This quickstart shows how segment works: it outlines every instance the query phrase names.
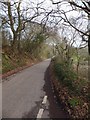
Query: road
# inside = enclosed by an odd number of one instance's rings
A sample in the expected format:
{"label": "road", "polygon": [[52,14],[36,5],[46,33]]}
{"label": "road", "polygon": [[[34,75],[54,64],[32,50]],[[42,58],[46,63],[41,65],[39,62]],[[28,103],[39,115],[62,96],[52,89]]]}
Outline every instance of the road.
{"label": "road", "polygon": [[[50,60],[47,60],[35,65],[33,65],[33,66],[23,70],[20,72],[7,78],[7,80],[3,82],[2,87],[2,117],[5,118],[45,118],[58,117],[65,117],[66,115],[66,114],[62,109],[57,106],[59,105],[54,105],[55,101],[54,102],[54,97],[51,96],[54,95],[48,92],[50,92],[49,87],[51,90],[50,86],[46,85],[48,84],[45,79],[48,78],[44,75],[46,74],[46,70],[50,63]],[[54,115],[53,112],[55,113],[56,111],[59,115],[59,116],[56,114]],[[56,109],[60,109],[57,111],[61,112],[59,114],[56,110]],[[54,109],[54,111],[51,110]]]}

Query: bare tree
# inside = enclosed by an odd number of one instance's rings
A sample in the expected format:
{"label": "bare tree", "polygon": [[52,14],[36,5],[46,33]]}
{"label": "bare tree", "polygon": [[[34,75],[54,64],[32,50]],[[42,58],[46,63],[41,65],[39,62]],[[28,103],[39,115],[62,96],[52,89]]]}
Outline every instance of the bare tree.
{"label": "bare tree", "polygon": [[16,50],[18,48],[19,50],[20,46],[20,38],[21,32],[25,29],[26,23],[30,22],[34,19],[40,15],[37,10],[37,7],[33,8],[30,6],[29,6],[25,8],[22,4],[23,4],[23,0],[19,0],[18,2],[14,1],[6,2],[1,2],[2,6],[2,11],[1,15],[2,25],[5,29],[8,28],[10,28],[11,31],[13,36],[12,46],[13,50]]}
{"label": "bare tree", "polygon": [[[90,55],[90,24],[89,26],[90,22],[90,1],[88,0],[78,0],[80,1],[74,0],[60,0],[57,2],[53,0],[51,0],[53,4],[57,5],[58,11],[57,12],[64,15],[64,18],[62,15],[60,16],[64,21],[65,22],[66,22],[72,27],[78,31],[81,35],[82,37],[82,41],[86,41],[88,44],[88,51]],[[86,19],[88,23],[87,28],[86,30],[82,30],[78,28],[74,24],[70,23],[72,22],[68,19],[67,14],[68,13],[72,11],[79,11],[79,13],[83,11],[84,11],[84,13],[81,17],[83,20]],[[71,7],[70,10],[64,11],[65,10],[60,10],[60,6],[65,4],[66,4],[67,4],[67,7],[69,5]],[[81,18],[79,17],[76,19],[76,21]],[[85,38],[88,37],[88,39]]]}

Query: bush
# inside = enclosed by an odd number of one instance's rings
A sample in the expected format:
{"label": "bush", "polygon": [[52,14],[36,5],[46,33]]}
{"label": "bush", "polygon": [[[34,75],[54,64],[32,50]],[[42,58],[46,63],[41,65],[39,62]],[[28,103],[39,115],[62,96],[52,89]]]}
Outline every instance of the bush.
{"label": "bush", "polygon": [[71,90],[74,90],[75,89],[74,82],[76,80],[77,76],[72,70],[73,69],[67,68],[69,67],[65,64],[55,63],[54,65],[54,69],[56,74],[60,81],[61,82],[65,85],[69,87],[68,88]]}

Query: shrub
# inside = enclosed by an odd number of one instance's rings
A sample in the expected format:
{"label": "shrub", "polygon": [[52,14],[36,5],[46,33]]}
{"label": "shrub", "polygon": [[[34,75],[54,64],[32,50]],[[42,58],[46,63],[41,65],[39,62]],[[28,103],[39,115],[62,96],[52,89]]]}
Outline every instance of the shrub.
{"label": "shrub", "polygon": [[72,69],[67,66],[67,65],[63,63],[64,64],[60,63],[55,63],[54,65],[54,69],[56,74],[60,81],[61,82],[65,85],[71,90],[72,90],[76,89],[74,83],[75,79],[76,81],[77,76],[72,70]]}

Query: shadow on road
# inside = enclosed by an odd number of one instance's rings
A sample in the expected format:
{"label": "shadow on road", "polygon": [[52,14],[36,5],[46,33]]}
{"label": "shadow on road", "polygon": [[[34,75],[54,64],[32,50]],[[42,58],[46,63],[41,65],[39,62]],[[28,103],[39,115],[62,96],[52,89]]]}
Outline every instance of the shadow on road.
{"label": "shadow on road", "polygon": [[55,95],[52,89],[50,79],[49,71],[49,67],[48,67],[45,73],[44,80],[45,80],[45,84],[43,88],[43,89],[46,93],[48,97],[49,105],[49,112],[50,116],[49,114],[50,118],[69,118],[69,116],[67,112],[63,109],[64,107],[64,106],[60,104],[60,103],[55,96]]}

